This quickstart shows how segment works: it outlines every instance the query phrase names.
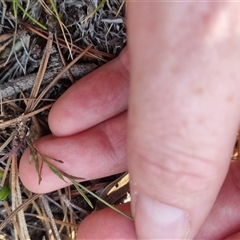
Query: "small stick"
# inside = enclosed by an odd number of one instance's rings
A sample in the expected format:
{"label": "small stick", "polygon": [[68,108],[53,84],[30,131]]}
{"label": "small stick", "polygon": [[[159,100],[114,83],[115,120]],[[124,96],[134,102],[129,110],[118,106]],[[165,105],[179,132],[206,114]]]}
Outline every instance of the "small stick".
{"label": "small stick", "polygon": [[32,106],[33,110],[38,104],[50,88],[54,86],[59,80],[61,76],[65,73],[79,60],[93,47],[90,45],[80,54],[72,61],[66,66],[65,66],[63,70],[59,73],[55,77],[49,84],[40,94],[36,100],[35,102],[34,100],[34,105]]}
{"label": "small stick", "polygon": [[48,202],[45,196],[43,195],[41,196],[40,197],[40,198],[45,209],[46,213],[48,216],[49,217],[52,228],[52,229],[57,240],[61,240],[61,238],[58,231],[53,215]]}
{"label": "small stick", "polygon": [[[35,73],[25,76],[21,77],[17,79],[10,80],[5,84],[0,85],[0,90],[2,99],[8,98],[13,96],[18,93],[20,93],[20,89],[23,91],[25,91],[32,88],[37,74]],[[78,79],[84,76],[88,73],[92,71],[97,68],[97,64],[75,64],[75,65],[71,67],[71,71],[75,79]],[[55,69],[47,69],[43,78],[43,83],[46,84],[52,81],[52,80],[56,74],[60,72],[59,68]],[[60,78],[60,79],[64,79],[68,78],[67,73],[64,73]]]}
{"label": "small stick", "polygon": [[6,154],[2,157],[1,156],[0,161],[4,161],[5,160],[14,154],[17,153],[17,152],[22,146],[24,142],[25,138],[24,136],[20,141],[18,145],[15,147],[11,149],[11,151]]}
{"label": "small stick", "polygon": [[41,194],[35,194],[27,200],[25,201],[12,212],[0,225],[0,231],[5,227],[18,212],[19,211],[30,204],[32,202],[41,196]]}

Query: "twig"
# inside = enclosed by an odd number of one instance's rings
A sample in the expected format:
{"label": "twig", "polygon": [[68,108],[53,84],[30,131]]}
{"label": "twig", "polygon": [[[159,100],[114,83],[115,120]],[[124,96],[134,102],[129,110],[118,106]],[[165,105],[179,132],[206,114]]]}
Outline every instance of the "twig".
{"label": "twig", "polygon": [[[10,80],[6,84],[2,85],[0,85],[0,90],[2,94],[2,98],[8,98],[13,96],[18,93],[20,93],[20,89],[23,91],[25,91],[32,88],[37,74],[35,73],[25,76],[21,77],[21,78]],[[71,71],[75,79],[78,79],[97,68],[97,64],[77,64],[71,67]],[[56,74],[60,72],[60,69],[48,69],[45,74],[43,78],[43,83],[46,84],[52,81],[52,80]],[[68,77],[66,72],[60,78],[60,79],[64,79]]]}
{"label": "twig", "polygon": [[[12,223],[13,223],[15,230],[16,228],[16,233],[20,239],[20,240],[24,240],[24,239],[20,231],[19,225],[18,224],[16,220],[17,219],[12,218]],[[6,210],[8,215],[12,214],[11,213],[11,210],[7,202],[5,201],[3,201],[3,205]]]}
{"label": "twig", "polygon": [[90,45],[80,54],[72,61],[59,73],[57,75],[49,84],[40,94],[32,106],[33,108],[33,109],[37,106],[40,101],[50,88],[54,86],[59,80],[64,73],[65,73],[78,61],[87,53],[92,46]]}
{"label": "twig", "polygon": [[10,167],[11,162],[11,158],[9,158],[5,167],[3,176],[1,180],[0,186],[3,187],[7,178],[8,174],[8,171]]}
{"label": "twig", "polygon": [[42,195],[40,194],[36,194],[32,196],[32,197],[25,201],[10,214],[0,225],[0,231],[5,227],[18,212],[19,211],[28,205],[33,201],[40,197]]}
{"label": "twig", "polygon": [[[41,112],[52,107],[53,104],[50,104],[46,106],[36,110],[27,114],[23,115],[23,120],[28,118]],[[0,128],[5,128],[11,125],[16,123],[18,120],[18,118],[14,118],[14,119],[9,120],[2,123],[0,123]]]}
{"label": "twig", "polygon": [[62,197],[62,199],[68,208],[72,211],[72,208],[74,208],[85,215],[87,215],[90,213],[88,212],[84,209],[71,202],[64,194]]}
{"label": "twig", "polygon": [[56,226],[56,223],[55,223],[53,215],[48,202],[44,195],[42,195],[41,197],[40,195],[40,200],[41,200],[49,219],[50,219],[50,224],[51,222],[52,229],[57,240],[61,240],[61,238],[59,234],[58,230]]}
{"label": "twig", "polygon": [[[99,55],[105,57],[110,58],[108,59],[112,59],[116,56],[115,55],[103,52],[96,49],[91,49],[86,55],[86,56],[103,61],[103,62],[107,62],[106,60],[100,57],[99,56]],[[47,32],[43,30],[29,24],[20,20],[19,21],[20,25],[21,24],[33,32],[37,34],[43,38],[47,39]],[[72,51],[76,52],[77,53],[81,53],[84,49],[79,47],[75,45],[73,45]],[[66,48],[68,47],[66,45],[64,39],[58,38],[59,42],[59,45]],[[55,40],[54,43],[56,43]]]}
{"label": "twig", "polygon": [[[57,190],[58,194],[62,209],[63,213],[63,221],[65,221],[69,222],[68,217],[68,209],[64,203],[62,198],[63,194],[62,196],[62,191],[59,189]],[[70,236],[70,234],[69,227],[66,227],[66,231],[68,236]],[[59,227],[59,232],[61,233],[65,226],[63,225],[61,225],[60,229]],[[66,188],[65,189],[66,191]],[[71,212],[70,213],[71,215]]]}
{"label": "twig", "polygon": [[[17,159],[16,154],[13,154],[12,158],[11,173],[11,184],[12,202],[12,208],[13,212],[18,206],[21,206],[22,202],[22,198],[19,181],[17,163]],[[23,210],[19,210],[17,215],[18,223],[20,223],[19,226],[19,231],[17,227],[16,231],[19,232],[20,229],[20,233],[19,235],[23,236],[23,239],[30,239],[30,238],[27,227],[26,221],[25,219]]]}
{"label": "twig", "polygon": [[[38,94],[40,87],[42,83],[43,77],[47,67],[48,62],[50,57],[53,40],[53,35],[50,31],[49,34],[47,42],[42,59],[40,64],[36,78],[33,85],[32,90],[30,94],[30,98],[36,98]],[[34,104],[34,100],[29,100],[27,103],[26,110],[25,108],[25,113],[27,113],[34,110],[33,106]]]}
{"label": "twig", "polygon": [[39,201],[39,205],[41,209],[42,213],[42,215],[44,218],[48,218],[49,220],[50,221],[44,221],[43,219],[42,223],[43,221],[43,226],[46,230],[47,235],[47,239],[55,239],[52,229],[51,230],[50,220],[48,216],[47,215],[45,208],[42,201]]}
{"label": "twig", "polygon": [[[8,138],[0,147],[0,152],[1,152],[7,147],[9,143],[13,140],[14,136],[15,133],[12,133]],[[1,158],[0,160],[1,162]]]}
{"label": "twig", "polygon": [[17,152],[22,146],[24,142],[25,138],[22,138],[17,146],[12,148],[10,151],[11,152],[9,152],[2,157],[1,156],[0,161],[4,161],[5,160],[14,154],[17,153]]}
{"label": "twig", "polygon": [[[70,222],[66,222],[56,219],[53,220],[57,223],[55,224],[57,224],[70,227],[75,228],[75,229],[78,228],[78,224],[70,223],[72,222],[68,223]],[[47,217],[36,215],[37,218],[42,220],[50,222],[49,221],[51,220]]]}
{"label": "twig", "polygon": [[[54,35],[56,42],[57,47],[59,54],[60,57],[63,65],[65,67],[67,64],[62,53],[59,43],[58,38],[56,34],[56,32]],[[74,83],[74,79],[70,69],[67,71],[68,76],[72,83],[72,84]]]}

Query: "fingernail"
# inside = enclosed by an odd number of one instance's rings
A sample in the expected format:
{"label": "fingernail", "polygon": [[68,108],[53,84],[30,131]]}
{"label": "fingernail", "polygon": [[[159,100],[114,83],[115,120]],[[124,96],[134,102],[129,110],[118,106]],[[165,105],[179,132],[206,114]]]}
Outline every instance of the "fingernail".
{"label": "fingernail", "polygon": [[186,239],[189,229],[189,221],[188,214],[184,211],[178,208],[165,204],[159,202],[150,198],[143,194],[138,193],[136,201],[135,210],[135,216],[134,216],[138,239]]}

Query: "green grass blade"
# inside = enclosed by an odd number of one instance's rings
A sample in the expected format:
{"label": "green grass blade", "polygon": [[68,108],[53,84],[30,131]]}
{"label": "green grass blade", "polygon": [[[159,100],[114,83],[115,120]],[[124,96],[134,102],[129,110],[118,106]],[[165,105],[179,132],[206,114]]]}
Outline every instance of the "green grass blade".
{"label": "green grass blade", "polygon": [[[72,51],[72,39],[71,42],[71,48],[70,46],[67,39],[65,34],[64,29],[65,28],[68,33],[69,33],[68,29],[66,27],[62,22],[58,12],[57,9],[57,8],[53,0],[50,0],[51,5],[55,14],[55,16],[57,19],[63,35],[64,39],[69,50],[70,55],[73,60]],[[68,35],[71,36],[71,34]]]}
{"label": "green grass blade", "polygon": [[107,0],[102,0],[99,5],[95,8],[93,12],[86,17],[81,23],[83,23],[89,19],[89,18],[93,17],[96,12],[101,8],[103,7],[106,1]]}
{"label": "green grass blade", "polygon": [[[31,142],[27,141],[30,149],[30,153],[34,156],[31,158],[33,158],[35,163],[35,167],[38,173],[40,181],[41,179],[41,175],[43,163],[47,164],[50,169],[54,173],[62,180],[66,182],[65,178],[66,179],[68,179],[75,187],[79,193],[84,199],[93,210],[94,208],[94,207],[90,200],[83,191],[83,190],[113,210],[117,212],[127,218],[131,220],[133,220],[133,218],[129,215],[123,212],[110,204],[81,184],[74,179],[79,179],[64,172],[56,167],[49,161],[47,157],[39,153],[38,153],[37,149],[35,149]],[[41,158],[41,167],[39,167],[39,158]],[[36,152],[38,157],[35,159]],[[62,162],[61,159],[60,162]]]}
{"label": "green grass blade", "polygon": [[94,14],[101,8],[103,7],[106,1],[107,0],[102,0],[95,10],[94,9]]}
{"label": "green grass blade", "polygon": [[115,211],[122,215],[131,220],[133,220],[133,218],[127,214],[118,209],[110,204],[94,193],[85,187],[81,184],[75,181],[74,180],[75,184],[73,183],[76,188],[76,185],[80,188],[84,190],[94,197],[95,198],[97,199],[110,208]]}
{"label": "green grass blade", "polygon": [[14,16],[17,20],[17,6],[18,0],[12,0],[13,10]]}
{"label": "green grass blade", "polygon": [[48,165],[52,172],[56,175],[62,180],[66,182],[66,181],[63,176],[58,170],[57,168],[56,168],[52,165]]}
{"label": "green grass blade", "polygon": [[16,1],[16,7],[18,7],[24,14],[25,15],[33,22],[37,25],[45,30],[47,30],[47,27],[46,27],[30,15],[21,5],[17,0],[14,0],[15,3]]}
{"label": "green grass blade", "polygon": [[94,208],[90,200],[89,199],[79,186],[78,183],[79,182],[74,181],[76,180],[71,179],[70,180],[75,187],[79,193],[84,199],[93,210]]}
{"label": "green grass blade", "polygon": [[0,191],[0,200],[2,201],[6,200],[6,199],[9,195],[11,192],[11,191],[10,187],[8,183],[4,184],[4,185]]}

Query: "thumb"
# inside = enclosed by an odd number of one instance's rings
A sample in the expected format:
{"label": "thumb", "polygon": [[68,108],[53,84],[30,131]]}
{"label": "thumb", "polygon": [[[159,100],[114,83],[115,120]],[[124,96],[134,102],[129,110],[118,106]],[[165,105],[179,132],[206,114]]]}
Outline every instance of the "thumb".
{"label": "thumb", "polygon": [[138,239],[193,239],[208,215],[226,175],[239,124],[240,95],[238,94],[240,69],[237,63],[240,57],[239,43],[240,39],[239,18],[239,5],[228,3],[153,3],[128,1],[129,45],[131,61],[131,77],[128,128],[128,165],[131,178],[132,210],[135,222]]}

